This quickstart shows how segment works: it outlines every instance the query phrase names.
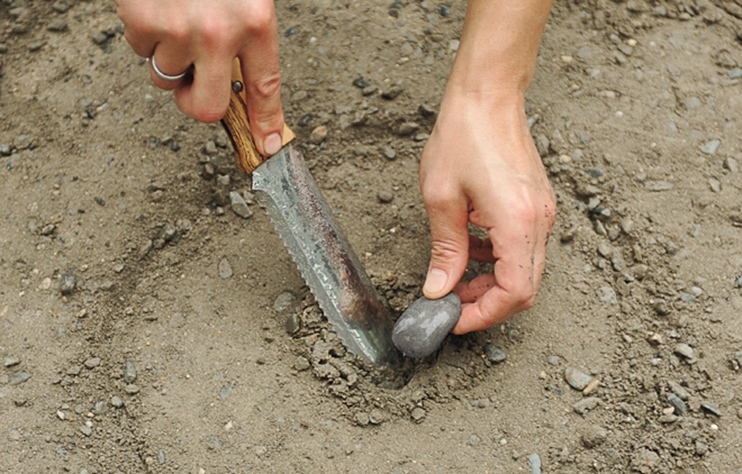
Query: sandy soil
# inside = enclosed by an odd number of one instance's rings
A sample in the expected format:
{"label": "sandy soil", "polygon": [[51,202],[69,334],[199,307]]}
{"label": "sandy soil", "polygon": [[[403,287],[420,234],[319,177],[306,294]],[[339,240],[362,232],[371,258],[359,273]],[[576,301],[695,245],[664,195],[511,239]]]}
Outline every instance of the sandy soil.
{"label": "sandy soil", "polygon": [[[230,190],[249,194],[249,179],[238,172],[220,126],[197,124],[176,111],[171,95],[151,86],[145,64],[129,50],[111,1],[2,1],[0,9],[0,362],[0,471],[9,473],[468,472],[536,472],[536,454],[545,473],[742,473],[742,318],[742,189],[740,128],[742,7],[731,1],[558,0],[547,27],[528,104],[532,131],[559,198],[559,214],[538,306],[487,332],[449,338],[438,353],[392,374],[377,374],[351,358],[328,327],[264,212],[255,203],[251,218],[237,216],[224,199]],[[442,94],[462,24],[465,3],[314,1],[278,4],[286,116],[329,203],[395,317],[419,295],[428,258],[427,220],[417,186],[417,161]],[[566,382],[574,368],[600,382],[587,396]],[[325,141],[311,140],[313,130],[323,124],[329,132]],[[363,91],[352,83],[361,76],[377,89]],[[410,135],[400,135],[401,123],[419,125]],[[380,94],[396,89],[402,92],[390,101]],[[470,275],[489,270],[472,264]]]}

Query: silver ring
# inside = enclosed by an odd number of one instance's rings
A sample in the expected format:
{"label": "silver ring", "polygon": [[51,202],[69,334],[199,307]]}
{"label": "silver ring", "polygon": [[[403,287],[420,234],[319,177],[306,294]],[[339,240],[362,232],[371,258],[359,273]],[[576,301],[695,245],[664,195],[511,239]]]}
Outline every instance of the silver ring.
{"label": "silver ring", "polygon": [[147,61],[150,65],[152,70],[157,77],[163,81],[174,82],[178,81],[186,76],[187,70],[181,73],[176,75],[172,75],[166,74],[161,71],[156,64],[154,54],[148,58],[147,57]]}

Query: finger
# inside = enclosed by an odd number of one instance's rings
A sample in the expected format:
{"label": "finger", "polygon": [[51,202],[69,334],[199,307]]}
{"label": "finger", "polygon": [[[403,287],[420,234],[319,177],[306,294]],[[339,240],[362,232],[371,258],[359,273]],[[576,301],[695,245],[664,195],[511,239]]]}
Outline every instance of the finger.
{"label": "finger", "polygon": [[490,274],[481,275],[468,282],[460,282],[455,286],[454,291],[459,297],[462,303],[471,303],[475,302],[484,295],[488,291],[497,285],[494,273],[488,273]]}
{"label": "finger", "polygon": [[257,148],[263,155],[273,155],[281,149],[283,126],[284,122],[281,104],[281,82],[279,64],[279,53],[277,37],[277,25],[273,5],[269,2],[261,7],[262,11],[253,13],[252,27],[248,32],[248,48],[239,54],[246,86],[248,115]]}
{"label": "finger", "polygon": [[[531,255],[523,259],[516,259],[508,255],[499,258],[495,264],[494,275],[489,275],[476,278],[466,286],[460,287],[462,301],[475,301],[463,308],[461,317],[453,331],[456,335],[484,329],[504,321],[516,313],[532,307],[535,303],[538,285],[534,272]],[[488,284],[491,288],[487,289]]]}
{"label": "finger", "polygon": [[[154,51],[149,58],[150,60],[150,76],[154,84],[158,87],[165,90],[174,90],[191,80],[188,71],[192,63],[191,57],[185,53],[186,48],[182,47],[174,47],[169,43],[160,43],[155,46]],[[163,74],[171,76],[175,76],[185,72],[185,76],[178,80],[166,80],[158,76],[155,71],[155,67]]]}
{"label": "finger", "polygon": [[487,263],[495,263],[495,259],[493,255],[493,248],[490,239],[481,239],[470,234],[469,241],[469,258],[476,261]]}
{"label": "finger", "polygon": [[229,106],[231,70],[233,58],[228,55],[202,55],[199,62],[195,63],[192,72],[192,78],[188,81],[181,82],[175,90],[175,98],[178,108],[184,113],[190,117],[201,122],[210,123],[220,120],[225,114]]}
{"label": "finger", "polygon": [[468,211],[465,200],[454,193],[447,192],[441,189],[435,189],[431,190],[424,185],[423,196],[428,214],[432,241],[430,264],[423,290],[425,296],[431,299],[441,298],[451,291],[455,285],[462,277],[467,265],[469,252]]}

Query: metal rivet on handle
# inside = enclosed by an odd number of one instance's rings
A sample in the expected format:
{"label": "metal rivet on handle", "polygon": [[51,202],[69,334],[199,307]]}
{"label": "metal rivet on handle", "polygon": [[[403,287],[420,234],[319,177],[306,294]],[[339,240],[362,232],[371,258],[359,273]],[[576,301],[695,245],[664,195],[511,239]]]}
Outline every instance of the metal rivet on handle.
{"label": "metal rivet on handle", "polygon": [[239,81],[234,81],[232,84],[232,88],[235,93],[240,93],[243,89],[243,83]]}

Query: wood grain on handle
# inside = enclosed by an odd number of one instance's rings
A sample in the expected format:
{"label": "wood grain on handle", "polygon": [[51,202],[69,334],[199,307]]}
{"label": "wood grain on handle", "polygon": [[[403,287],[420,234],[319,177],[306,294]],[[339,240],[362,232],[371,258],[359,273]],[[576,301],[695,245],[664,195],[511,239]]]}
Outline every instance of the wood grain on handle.
{"label": "wood grain on handle", "polygon": [[[261,155],[256,148],[247,113],[246,102],[246,89],[243,85],[241,92],[231,91],[230,101],[228,111],[222,120],[222,124],[231,140],[235,151],[236,160],[240,169],[247,173],[251,173],[268,158]],[[244,85],[239,58],[234,59],[231,84],[238,80]],[[285,124],[282,136],[282,146],[286,145],[295,138],[295,134]]]}

